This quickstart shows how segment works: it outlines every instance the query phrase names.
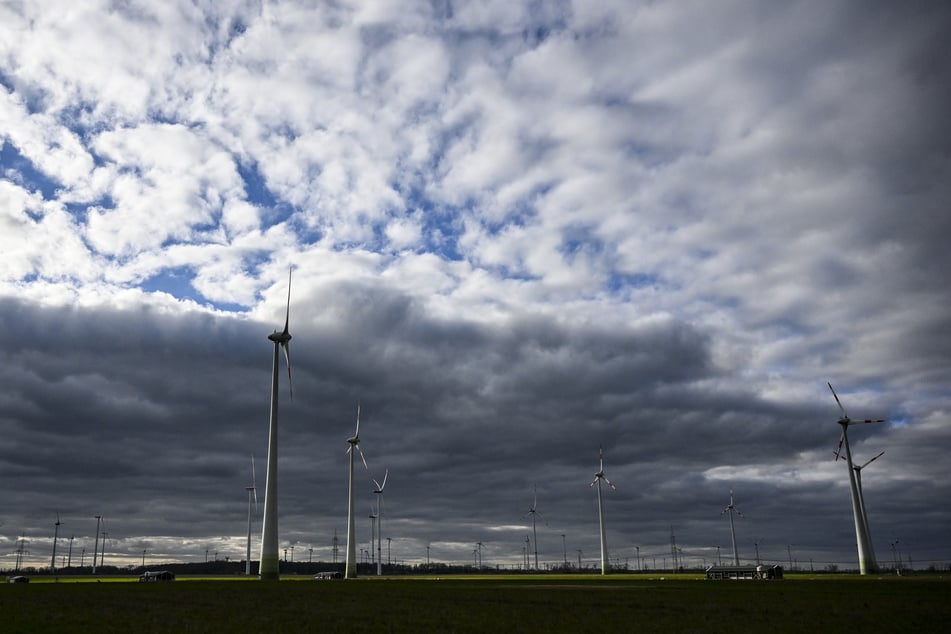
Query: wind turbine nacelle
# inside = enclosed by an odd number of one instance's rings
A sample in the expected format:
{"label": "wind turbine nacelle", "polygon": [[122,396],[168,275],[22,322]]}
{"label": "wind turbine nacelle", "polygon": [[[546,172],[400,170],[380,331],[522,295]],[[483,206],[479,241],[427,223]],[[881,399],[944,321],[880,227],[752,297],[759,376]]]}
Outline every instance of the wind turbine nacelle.
{"label": "wind turbine nacelle", "polygon": [[290,341],[293,337],[288,333],[280,332],[275,332],[269,335],[268,334],[268,339],[276,343],[285,344]]}

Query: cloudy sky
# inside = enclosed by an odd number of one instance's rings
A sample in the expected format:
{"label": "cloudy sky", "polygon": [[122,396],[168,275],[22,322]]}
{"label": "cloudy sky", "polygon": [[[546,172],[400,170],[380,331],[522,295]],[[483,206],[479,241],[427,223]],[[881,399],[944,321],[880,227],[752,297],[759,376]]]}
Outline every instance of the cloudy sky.
{"label": "cloudy sky", "polygon": [[12,566],[18,538],[26,539],[27,561],[48,566],[57,512],[61,535],[91,553],[99,514],[109,535],[107,562],[202,561],[207,550],[242,559],[252,454],[263,500],[273,330],[282,327],[291,266],[292,401],[283,375],[280,430],[280,544],[328,561],[335,530],[344,552],[347,506],[347,443],[361,402],[361,438],[372,473],[357,471],[359,548],[368,547],[373,481],[388,471],[384,531],[398,560],[468,562],[478,541],[487,565],[521,564],[536,487],[540,562],[597,561],[597,451],[616,490],[604,495],[608,542],[614,562],[670,557],[670,534],[693,564],[730,552],[729,521],[721,511],[735,490],[740,557],[816,566],[857,564],[846,466],[832,458],[840,433],[830,380],[853,417],[888,418],[888,423],[850,428],[857,462],[887,451],[862,474],[877,557],[889,565],[898,549],[917,565],[950,563],[951,301],[946,274],[951,270],[951,71],[945,57],[951,10],[943,2],[540,2],[41,1],[0,2],[0,566]]}

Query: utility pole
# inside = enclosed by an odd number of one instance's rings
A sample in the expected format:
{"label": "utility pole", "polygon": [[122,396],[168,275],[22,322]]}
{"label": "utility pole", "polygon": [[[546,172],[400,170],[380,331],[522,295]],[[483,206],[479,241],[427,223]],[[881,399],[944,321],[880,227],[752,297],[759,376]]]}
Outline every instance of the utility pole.
{"label": "utility pole", "polygon": [[390,566],[391,564],[391,539],[389,536],[387,539],[387,546],[388,544],[387,553],[387,565]]}
{"label": "utility pole", "polygon": [[562,533],[563,542],[564,558],[564,562],[565,568],[567,571],[568,565],[567,558],[566,539],[566,535]]}
{"label": "utility pole", "polygon": [[28,554],[30,552],[25,550],[25,545],[26,543],[25,536],[21,535],[20,539],[18,541],[18,547],[16,551],[16,555],[15,572],[18,572],[20,568],[24,554]]}

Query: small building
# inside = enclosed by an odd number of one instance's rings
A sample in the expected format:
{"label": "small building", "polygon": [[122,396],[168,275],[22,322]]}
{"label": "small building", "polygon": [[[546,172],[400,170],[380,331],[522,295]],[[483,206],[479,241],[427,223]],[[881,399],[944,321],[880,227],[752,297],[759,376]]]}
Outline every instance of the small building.
{"label": "small building", "polygon": [[318,573],[312,577],[316,580],[322,580],[339,579],[343,578],[343,574],[339,571],[327,571]]}
{"label": "small building", "polygon": [[169,582],[175,580],[175,574],[169,571],[148,571],[140,576],[139,581],[142,582]]}
{"label": "small building", "polygon": [[783,578],[783,568],[779,565],[766,566],[762,565],[754,566],[710,566],[706,571],[706,578],[709,580],[719,580],[723,579],[738,580],[770,580]]}

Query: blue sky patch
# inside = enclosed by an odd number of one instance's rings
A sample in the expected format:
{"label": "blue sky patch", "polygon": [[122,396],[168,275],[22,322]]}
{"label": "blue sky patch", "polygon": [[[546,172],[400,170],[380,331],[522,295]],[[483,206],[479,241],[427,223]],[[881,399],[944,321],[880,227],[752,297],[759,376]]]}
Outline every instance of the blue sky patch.
{"label": "blue sky patch", "polygon": [[61,185],[48,177],[34,166],[30,160],[21,154],[17,148],[9,142],[5,142],[0,149],[0,169],[5,177],[31,191],[40,191],[44,198],[48,200],[53,199],[56,191]]}

